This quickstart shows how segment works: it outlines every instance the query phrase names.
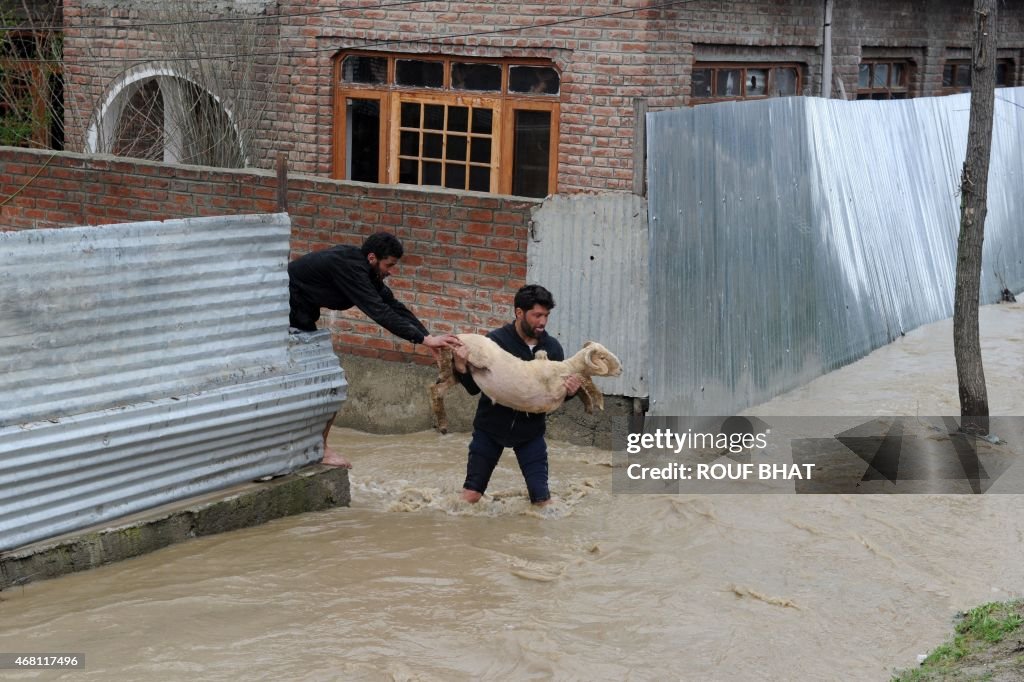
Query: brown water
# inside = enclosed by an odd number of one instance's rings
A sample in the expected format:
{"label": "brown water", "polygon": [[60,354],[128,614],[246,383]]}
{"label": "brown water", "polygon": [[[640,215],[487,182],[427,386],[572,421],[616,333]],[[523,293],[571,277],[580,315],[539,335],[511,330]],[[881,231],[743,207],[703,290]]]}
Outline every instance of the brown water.
{"label": "brown water", "polygon": [[[529,505],[513,456],[505,456],[485,501],[473,508],[458,501],[468,434],[377,436],[337,429],[331,443],[351,456],[353,506],[273,522],[265,526],[192,541],[120,564],[4,592],[0,604],[0,651],[74,652],[86,654],[85,670],[60,673],[0,672],[4,679],[138,680],[686,680],[881,680],[944,640],[955,612],[982,602],[1023,596],[1024,497],[1016,495],[955,496],[623,495],[610,492],[610,452],[552,442],[552,489],[559,500],[540,512]],[[761,408],[763,414],[956,414],[958,410],[948,321],[919,330],[869,357]],[[1024,414],[1024,305],[983,308],[986,366],[993,414]]]}

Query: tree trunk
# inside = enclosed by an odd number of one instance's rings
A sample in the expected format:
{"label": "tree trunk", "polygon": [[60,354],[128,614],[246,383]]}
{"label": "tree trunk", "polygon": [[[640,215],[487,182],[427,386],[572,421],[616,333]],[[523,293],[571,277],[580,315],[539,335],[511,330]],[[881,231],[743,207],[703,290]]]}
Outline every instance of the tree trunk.
{"label": "tree trunk", "polygon": [[987,188],[993,121],[996,41],[996,0],[974,0],[975,35],[972,59],[972,86],[967,151],[961,182],[961,221],[957,257],[954,309],[954,351],[957,369],[962,422],[961,431],[987,435],[989,410],[980,345],[978,318],[983,237],[987,206]]}

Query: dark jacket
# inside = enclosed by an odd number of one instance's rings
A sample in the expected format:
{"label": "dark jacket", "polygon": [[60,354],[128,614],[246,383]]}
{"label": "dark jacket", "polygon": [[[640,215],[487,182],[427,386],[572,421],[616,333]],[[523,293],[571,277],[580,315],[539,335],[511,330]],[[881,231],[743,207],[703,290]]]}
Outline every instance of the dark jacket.
{"label": "dark jacket", "polygon": [[[473,424],[474,430],[482,430],[503,445],[508,447],[531,440],[545,433],[546,422],[544,413],[524,413],[502,405],[495,404],[485,395],[480,398]],[[538,340],[537,345],[531,350],[518,334],[513,323],[509,323],[486,334],[501,347],[515,356],[528,361],[533,360],[537,351],[547,351],[549,360],[556,361],[564,360],[564,353],[560,344],[556,339],[545,332]],[[460,382],[472,396],[482,392],[470,374],[456,374]]]}
{"label": "dark jacket", "polygon": [[417,317],[395,298],[391,290],[374,275],[371,265],[358,246],[340,245],[329,249],[310,253],[291,262],[288,267],[290,299],[290,325],[303,331],[315,331],[321,308],[343,311],[354,306],[394,335],[414,343],[421,343],[429,333]]}

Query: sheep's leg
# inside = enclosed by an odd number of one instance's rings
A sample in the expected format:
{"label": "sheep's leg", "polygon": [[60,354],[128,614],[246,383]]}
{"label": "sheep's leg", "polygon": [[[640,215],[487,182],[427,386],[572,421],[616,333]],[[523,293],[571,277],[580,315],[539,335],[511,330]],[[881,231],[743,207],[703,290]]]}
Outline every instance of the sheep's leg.
{"label": "sheep's leg", "polygon": [[581,386],[578,394],[583,404],[586,413],[593,415],[595,406],[598,410],[603,410],[603,395],[593,382],[589,376],[580,376],[581,380]]}
{"label": "sheep's leg", "polygon": [[434,424],[440,433],[446,434],[448,430],[448,423],[444,401],[444,397],[450,387],[457,382],[452,367],[452,352],[447,349],[442,349],[438,356],[437,362],[439,370],[438,377],[429,389]]}
{"label": "sheep's leg", "polygon": [[585,387],[581,386],[577,394],[583,405],[584,409],[587,414],[593,414],[593,405],[592,396],[590,395]]}

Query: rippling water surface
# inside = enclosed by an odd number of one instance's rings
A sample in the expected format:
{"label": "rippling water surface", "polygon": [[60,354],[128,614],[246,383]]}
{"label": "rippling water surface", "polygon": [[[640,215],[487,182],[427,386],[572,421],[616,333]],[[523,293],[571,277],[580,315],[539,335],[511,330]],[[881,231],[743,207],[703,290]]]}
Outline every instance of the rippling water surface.
{"label": "rippling water surface", "polygon": [[[138,680],[393,680],[546,679],[659,680],[882,680],[943,640],[955,612],[989,600],[1020,597],[1023,583],[1024,498],[1017,495],[952,496],[922,495],[624,495],[611,493],[610,452],[552,442],[550,460],[556,504],[538,511],[530,506],[511,452],[501,462],[488,497],[475,508],[458,501],[469,434],[380,436],[336,429],[331,444],[352,458],[352,507],[292,517],[255,528],[187,542],[137,559],[0,593],[0,651],[75,652],[86,654],[85,670],[47,673],[3,672],[9,679]],[[764,414],[957,414],[958,408],[948,321],[915,331],[871,356],[758,408]],[[1024,305],[984,307],[981,319],[992,414],[1024,415]]]}

